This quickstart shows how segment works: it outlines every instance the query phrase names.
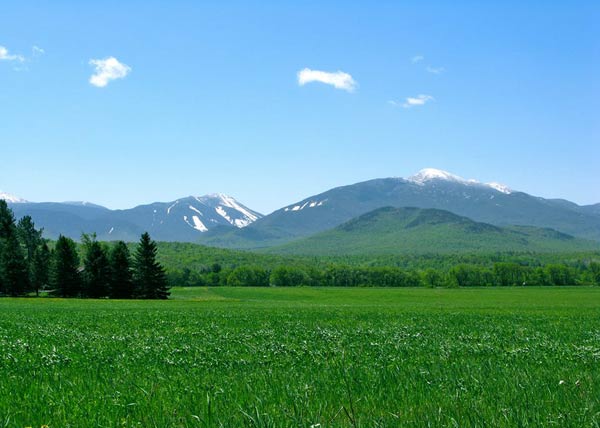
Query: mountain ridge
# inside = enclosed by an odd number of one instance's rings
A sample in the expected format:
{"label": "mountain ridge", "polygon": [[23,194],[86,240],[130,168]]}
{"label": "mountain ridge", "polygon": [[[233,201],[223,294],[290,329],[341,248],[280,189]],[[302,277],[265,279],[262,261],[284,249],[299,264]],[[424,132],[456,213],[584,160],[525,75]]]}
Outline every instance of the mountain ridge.
{"label": "mountain ridge", "polygon": [[545,229],[526,226],[514,226],[502,227],[475,221],[444,210],[434,209],[382,207],[362,215],[329,230],[279,246],[268,248],[265,252],[279,254],[314,256],[349,255],[368,254],[374,255],[411,254],[485,252],[528,251],[537,252],[570,251],[575,249],[594,250],[600,249],[600,243],[584,240],[550,229]]}
{"label": "mountain ridge", "polygon": [[54,237],[59,233],[76,238],[83,232],[96,232],[100,239],[111,240],[117,239],[134,240],[144,231],[149,231],[157,240],[194,242],[229,248],[254,249],[279,245],[333,228],[351,219],[383,206],[430,208],[442,209],[474,220],[499,226],[514,225],[546,227],[571,235],[600,241],[600,205],[579,205],[563,199],[546,199],[515,190],[495,182],[485,183],[433,168],[426,168],[409,177],[379,178],[333,188],[281,208],[265,216],[251,209],[229,196],[220,193],[180,198],[170,202],[156,202],[120,210],[112,210],[89,202],[33,203],[11,195],[11,205],[17,216],[32,215],[37,224],[45,228],[47,236]]}
{"label": "mountain ridge", "polygon": [[412,206],[422,208],[436,208],[446,210],[482,222],[498,225],[515,225],[547,227],[572,235],[600,241],[600,209],[596,210],[594,206],[569,205],[510,189],[497,183],[482,183],[475,180],[466,180],[444,171],[432,170],[436,173],[412,176],[408,178],[379,178],[334,188],[283,207],[262,218],[244,230],[219,233],[208,233],[200,237],[200,242],[209,245],[232,248],[261,248],[277,245],[330,229],[364,213],[386,206],[401,207]]}
{"label": "mountain ridge", "polygon": [[55,238],[60,234],[77,239],[84,233],[96,233],[100,240],[117,240],[134,241],[138,239],[141,233],[149,231],[156,240],[193,242],[199,234],[218,226],[237,228],[243,228],[262,217],[262,214],[250,209],[230,196],[221,193],[201,196],[190,196],[167,202],[156,202],[122,210],[111,210],[102,206],[87,202],[65,202],[61,203],[47,202],[24,202],[9,203],[17,218],[30,214],[37,226],[44,228],[46,238]]}

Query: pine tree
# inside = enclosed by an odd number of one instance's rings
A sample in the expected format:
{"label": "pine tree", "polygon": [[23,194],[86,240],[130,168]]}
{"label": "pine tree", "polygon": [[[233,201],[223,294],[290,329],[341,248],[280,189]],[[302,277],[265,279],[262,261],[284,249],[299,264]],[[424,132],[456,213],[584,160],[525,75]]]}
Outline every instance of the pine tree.
{"label": "pine tree", "polygon": [[15,233],[14,233],[3,239],[3,246],[0,261],[1,273],[4,292],[12,296],[19,296],[25,294],[29,289],[29,276],[26,262],[19,242]]}
{"label": "pine tree", "polygon": [[29,278],[29,282],[33,285],[33,264],[34,254],[36,250],[42,243],[42,230],[36,230],[35,225],[31,217],[27,215],[23,217],[18,221],[16,229],[19,240],[25,249],[25,257]]}
{"label": "pine tree", "polygon": [[44,239],[34,252],[33,261],[31,265],[31,287],[36,292],[36,296],[39,296],[39,291],[49,284],[49,268],[51,260],[51,253],[46,241]]}
{"label": "pine tree", "polygon": [[110,268],[106,250],[96,239],[96,234],[89,235],[83,234],[82,240],[85,250],[83,278],[84,285],[82,293],[85,297],[98,298],[107,296],[109,291],[110,272]]}
{"label": "pine tree", "polygon": [[15,223],[15,219],[12,211],[8,206],[5,200],[0,200],[0,292],[15,296],[23,294],[29,289],[29,280],[27,270],[27,266],[19,243],[17,237],[17,231]]}
{"label": "pine tree", "polygon": [[53,267],[51,279],[51,284],[54,289],[55,294],[62,297],[71,297],[80,296],[82,289],[82,283],[79,271],[79,258],[75,242],[71,239],[64,236],[60,235],[55,246]]}
{"label": "pine tree", "polygon": [[156,260],[157,247],[156,243],[152,241],[149,234],[146,231],[141,237],[134,258],[134,283],[136,287],[136,295],[141,298],[150,299],[167,299],[170,294],[169,292],[165,272],[163,268]]}
{"label": "pine tree", "polygon": [[132,298],[134,295],[134,286],[131,267],[131,257],[127,245],[122,241],[118,241],[111,250],[109,260],[111,273],[109,294],[111,298],[124,299]]}
{"label": "pine tree", "polygon": [[0,199],[0,240],[8,238],[12,231],[15,227],[15,219],[12,210],[8,206],[5,200]]}
{"label": "pine tree", "polygon": [[5,200],[0,199],[0,293],[6,293],[6,289],[4,281],[4,273],[3,275],[4,268],[2,263],[3,253],[5,245],[6,238],[10,235],[10,230],[14,225],[14,217],[12,212],[9,208]]}

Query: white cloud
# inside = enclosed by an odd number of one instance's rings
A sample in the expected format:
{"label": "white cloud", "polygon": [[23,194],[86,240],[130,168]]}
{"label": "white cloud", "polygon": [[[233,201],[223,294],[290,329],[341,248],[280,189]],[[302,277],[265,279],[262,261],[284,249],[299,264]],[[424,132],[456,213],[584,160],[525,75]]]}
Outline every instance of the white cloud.
{"label": "white cloud", "polygon": [[405,108],[410,108],[416,106],[420,106],[424,105],[428,102],[434,100],[433,96],[421,94],[414,97],[407,97],[405,100],[404,104],[402,106]]}
{"label": "white cloud", "polygon": [[39,47],[34,45],[33,47],[32,45],[32,54],[34,57],[43,55],[44,53],[45,55],[45,50]]}
{"label": "white cloud", "polygon": [[350,74],[341,71],[333,72],[328,72],[316,70],[312,70],[308,68],[305,68],[297,73],[298,83],[301,86],[311,82],[319,82],[333,86],[338,89],[345,90],[349,92],[353,92],[357,85],[357,83]]}
{"label": "white cloud", "polygon": [[425,59],[423,55],[416,55],[412,57],[411,60],[412,63],[418,63],[424,60]]}
{"label": "white cloud", "polygon": [[0,60],[24,62],[25,61],[25,57],[21,55],[10,54],[8,50],[8,49],[3,46],[0,46]]}
{"label": "white cloud", "polygon": [[427,72],[435,74],[440,74],[444,72],[446,68],[442,67],[435,67],[427,66],[426,69]]}
{"label": "white cloud", "polygon": [[435,99],[429,95],[420,94],[415,97],[407,97],[404,102],[400,102],[395,100],[388,100],[386,103],[394,107],[399,107],[401,106],[405,108],[410,108],[416,106],[421,106]]}
{"label": "white cloud", "polygon": [[118,61],[115,57],[109,57],[104,59],[91,59],[88,64],[95,66],[95,73],[89,78],[89,83],[97,87],[105,87],[112,80],[124,78],[130,73],[131,67]]}

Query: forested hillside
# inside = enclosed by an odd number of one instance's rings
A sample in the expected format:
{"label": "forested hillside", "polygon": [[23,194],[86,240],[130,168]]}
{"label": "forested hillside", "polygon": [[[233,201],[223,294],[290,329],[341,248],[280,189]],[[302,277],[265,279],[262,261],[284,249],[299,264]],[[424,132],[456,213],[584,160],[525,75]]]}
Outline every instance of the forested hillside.
{"label": "forested hillside", "polygon": [[560,252],[594,250],[600,250],[600,243],[578,238],[550,229],[522,226],[510,226],[502,227],[475,221],[444,210],[429,209],[384,207],[358,217],[330,230],[280,246],[269,248],[269,252],[285,254],[299,254],[320,256],[327,255],[365,254],[376,255],[388,254],[477,253],[505,252],[510,251],[525,252]]}

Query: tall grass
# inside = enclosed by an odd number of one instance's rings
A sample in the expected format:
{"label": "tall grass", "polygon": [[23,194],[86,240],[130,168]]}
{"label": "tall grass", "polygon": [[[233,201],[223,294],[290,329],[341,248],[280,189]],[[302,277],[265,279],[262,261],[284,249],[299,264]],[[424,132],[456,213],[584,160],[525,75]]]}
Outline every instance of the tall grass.
{"label": "tall grass", "polygon": [[0,426],[13,427],[169,427],[398,427],[485,427],[599,427],[600,415],[600,288],[503,290],[423,290],[231,289],[174,290],[174,300],[164,302],[39,299],[0,299]]}

